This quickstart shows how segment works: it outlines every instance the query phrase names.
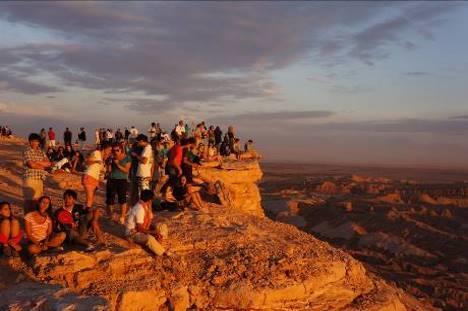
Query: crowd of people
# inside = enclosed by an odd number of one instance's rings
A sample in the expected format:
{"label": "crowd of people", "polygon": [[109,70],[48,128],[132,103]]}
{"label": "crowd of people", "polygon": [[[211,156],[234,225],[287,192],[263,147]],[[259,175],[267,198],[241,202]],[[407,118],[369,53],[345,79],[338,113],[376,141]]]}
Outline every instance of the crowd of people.
{"label": "crowd of people", "polygon": [[[29,147],[24,152],[24,175],[23,190],[25,215],[23,232],[19,221],[12,216],[10,203],[0,202],[0,220],[1,224],[0,241],[3,247],[3,254],[13,256],[19,253],[25,244],[21,242],[23,234],[27,236],[26,250],[31,255],[36,255],[51,248],[60,249],[64,242],[83,246],[88,251],[92,251],[98,244],[105,245],[105,240],[100,224],[101,217],[106,217],[126,227],[126,237],[135,243],[143,245],[157,255],[165,254],[161,241],[167,237],[167,226],[152,226],[153,208],[160,208],[172,210],[189,209],[201,210],[205,205],[204,196],[217,196],[216,187],[198,177],[197,169],[204,165],[217,166],[229,158],[233,161],[258,157],[251,140],[246,141],[243,149],[232,125],[224,135],[219,125],[206,127],[204,121],[191,128],[183,121],[179,121],[169,133],[160,127],[159,123],[152,123],[145,136],[133,126],[124,130],[96,129],[95,149],[88,152],[84,147],[86,140],[86,130],[81,127],[77,142],[73,145],[73,134],[68,127],[63,134],[63,145],[58,143],[53,128],[28,135]],[[77,204],[78,196],[74,190],[68,189],[63,193],[63,205],[60,209],[51,207],[51,198],[44,195],[44,181],[47,174],[58,172],[82,174],[81,182],[85,193],[84,204]],[[103,180],[106,185],[106,210],[98,209],[94,203],[96,191]],[[93,232],[95,239],[90,240],[88,232]]]}

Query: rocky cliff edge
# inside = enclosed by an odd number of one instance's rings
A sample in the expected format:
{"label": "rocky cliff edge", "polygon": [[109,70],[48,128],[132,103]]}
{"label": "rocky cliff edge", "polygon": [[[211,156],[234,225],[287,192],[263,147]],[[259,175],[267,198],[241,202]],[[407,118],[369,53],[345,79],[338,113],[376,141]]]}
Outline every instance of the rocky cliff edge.
{"label": "rocky cliff edge", "polygon": [[[170,231],[169,239],[163,244],[171,251],[171,256],[153,257],[144,250],[123,240],[123,227],[103,219],[103,227],[106,232],[107,247],[92,253],[71,250],[64,253],[43,255],[26,262],[19,260],[0,260],[0,310],[199,310],[430,310],[430,308],[366,271],[363,265],[349,255],[290,225],[275,222],[263,216],[260,203],[260,196],[256,183],[263,175],[257,162],[238,163],[216,168],[205,168],[199,173],[202,178],[222,180],[231,194],[233,205],[228,209],[212,203],[204,211],[158,212],[154,221],[167,224]],[[54,188],[57,183],[48,183],[48,192],[55,197],[61,192]],[[19,156],[20,148],[12,154],[10,147],[9,156]],[[7,177],[10,168],[2,167]]]}

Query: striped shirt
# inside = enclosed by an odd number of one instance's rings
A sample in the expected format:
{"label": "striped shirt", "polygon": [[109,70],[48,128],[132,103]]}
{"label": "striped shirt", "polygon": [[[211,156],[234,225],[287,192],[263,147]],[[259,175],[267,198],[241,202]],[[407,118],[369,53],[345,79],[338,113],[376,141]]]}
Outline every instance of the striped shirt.
{"label": "striped shirt", "polygon": [[41,149],[35,150],[30,147],[28,147],[28,149],[23,153],[23,157],[24,161],[23,163],[25,168],[24,173],[24,179],[44,180],[46,175],[47,174],[45,170],[39,169],[32,169],[26,164],[30,161],[44,161],[48,160],[47,156],[45,154]]}
{"label": "striped shirt", "polygon": [[33,236],[29,236],[27,237],[31,240],[40,241],[47,239],[48,235],[49,226],[52,226],[52,221],[50,217],[46,215],[46,219],[42,223],[37,221],[37,212],[29,212],[24,218],[25,222],[30,224],[31,228],[31,235]]}

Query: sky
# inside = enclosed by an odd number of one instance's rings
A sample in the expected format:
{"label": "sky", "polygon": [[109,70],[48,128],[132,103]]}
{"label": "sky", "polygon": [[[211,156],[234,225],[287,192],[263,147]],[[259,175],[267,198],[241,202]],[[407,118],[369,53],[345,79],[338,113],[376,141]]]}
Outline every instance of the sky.
{"label": "sky", "polygon": [[97,127],[121,127],[133,125],[145,131],[154,120],[169,129],[180,119],[224,126],[234,125],[243,141],[252,138],[267,161],[452,168],[468,168],[468,105],[466,98],[468,82],[468,3],[452,1],[404,2],[329,2],[107,2],[12,2],[0,2],[0,124],[8,124],[21,136],[51,125],[61,131],[66,125],[75,130],[84,125],[90,131]]}

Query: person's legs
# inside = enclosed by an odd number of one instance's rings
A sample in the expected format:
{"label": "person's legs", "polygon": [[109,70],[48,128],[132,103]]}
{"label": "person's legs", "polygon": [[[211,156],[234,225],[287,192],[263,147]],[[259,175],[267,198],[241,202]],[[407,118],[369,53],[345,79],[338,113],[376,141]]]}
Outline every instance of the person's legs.
{"label": "person's legs", "polygon": [[58,247],[62,245],[66,237],[66,233],[64,232],[60,232],[56,234],[54,234],[52,235],[47,243],[47,246],[53,248]]}
{"label": "person's legs", "polygon": [[102,214],[100,209],[95,209],[90,212],[91,215],[88,216],[88,219],[90,219],[91,225],[91,227],[93,231],[96,236],[98,244],[99,243],[104,243],[103,234],[99,224],[99,219]]}
{"label": "person's legs", "polygon": [[10,224],[10,236],[11,236],[9,245],[12,247],[18,252],[22,249],[20,243],[23,237],[23,233],[21,230],[19,221],[16,219],[12,219],[11,223]]}
{"label": "person's legs", "polygon": [[110,217],[113,215],[116,192],[116,184],[114,179],[109,179],[107,180],[106,191],[106,211],[108,216]]}
{"label": "person's legs", "polygon": [[0,226],[0,243],[3,244],[8,244],[8,241],[10,237],[10,221],[9,219],[5,219],[1,221]]}
{"label": "person's legs", "polygon": [[71,229],[73,230],[70,230],[69,235],[70,241],[77,244],[87,247],[89,246],[89,244],[82,236],[82,235],[75,230]]}
{"label": "person's legs", "polygon": [[41,180],[29,179],[30,178],[23,180],[23,186],[24,208],[24,212],[25,214],[29,212],[34,210],[35,205],[37,201],[43,194],[44,187],[43,186],[43,181]]}
{"label": "person's legs", "polygon": [[10,234],[11,238],[15,238],[16,237],[21,233],[20,224],[18,220],[16,219],[12,219],[10,223]]}
{"label": "person's legs", "polygon": [[30,255],[35,255],[40,254],[43,250],[43,248],[39,245],[32,243],[28,245],[27,250]]}
{"label": "person's legs", "polygon": [[199,192],[192,192],[191,194],[191,198],[192,202],[196,208],[198,210],[202,209],[204,206],[203,202],[200,196]]}
{"label": "person's legs", "polygon": [[158,242],[154,236],[148,234],[147,237],[147,241],[145,245],[155,254],[159,256],[163,255],[165,252],[165,250],[163,246]]}
{"label": "person's legs", "polygon": [[84,188],[86,197],[86,201],[85,203],[87,208],[91,208],[93,204],[94,200],[95,191],[99,184],[99,181],[95,180],[95,179],[88,175],[83,175],[82,180],[82,184]]}
{"label": "person's legs", "polygon": [[127,214],[127,196],[128,184],[127,180],[121,179],[119,180],[118,181],[117,194],[118,198],[118,202],[120,205],[121,210],[120,219],[119,219],[121,224],[125,223],[125,219]]}

